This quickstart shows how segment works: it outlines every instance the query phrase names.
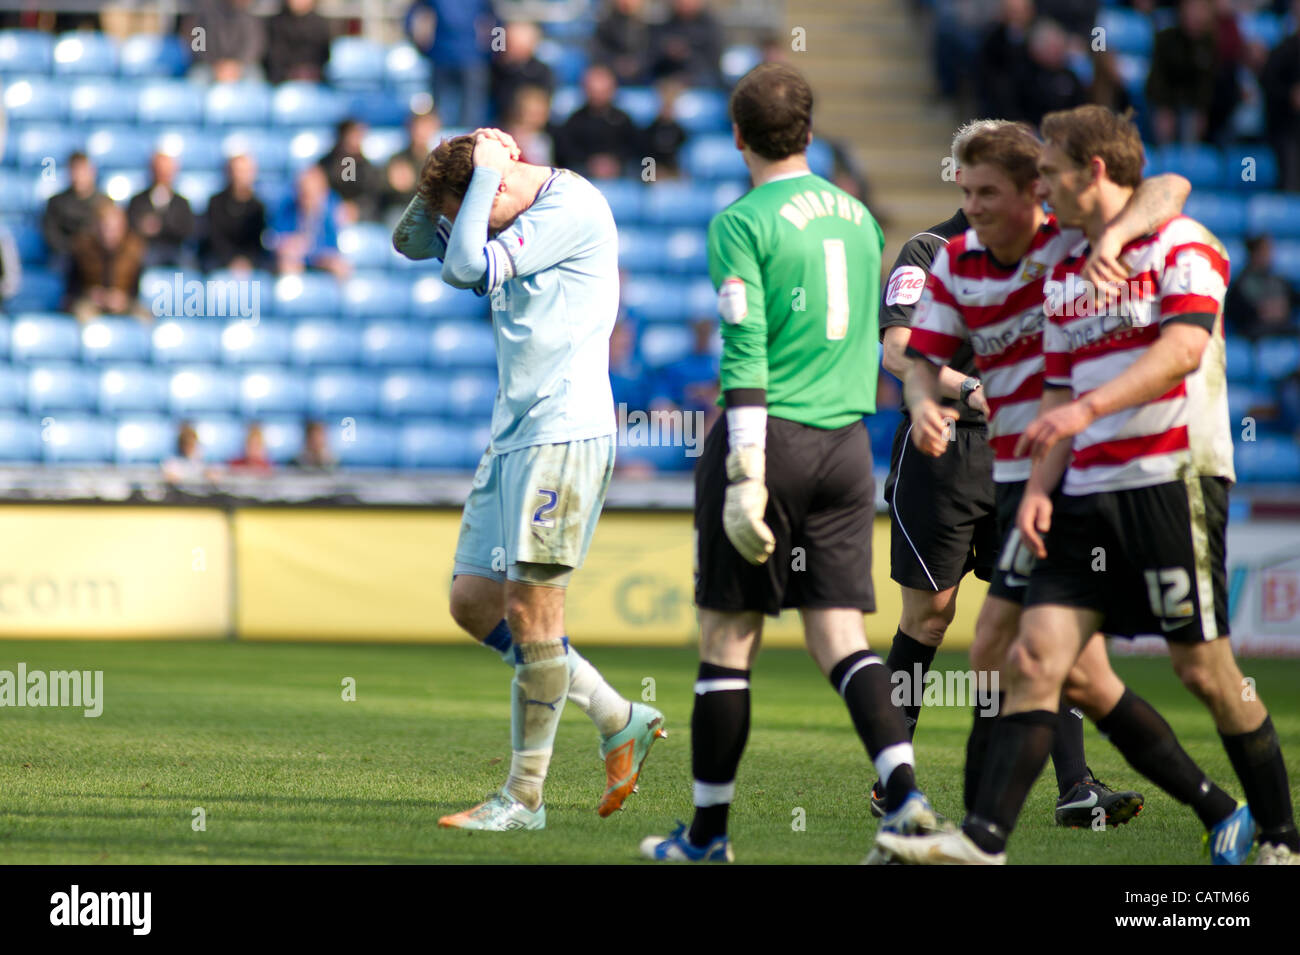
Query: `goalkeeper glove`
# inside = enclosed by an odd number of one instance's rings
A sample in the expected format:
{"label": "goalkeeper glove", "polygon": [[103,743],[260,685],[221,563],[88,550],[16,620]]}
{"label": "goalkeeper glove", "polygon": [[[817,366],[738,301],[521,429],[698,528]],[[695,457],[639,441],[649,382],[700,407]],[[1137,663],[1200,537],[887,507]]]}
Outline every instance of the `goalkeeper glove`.
{"label": "goalkeeper glove", "polygon": [[750,564],[762,565],[774,550],[775,542],[774,535],[764,520],[768,494],[765,484],[765,449],[756,445],[742,445],[731,450],[726,457],[727,476],[730,482],[725,493],[723,520],[724,531],[734,547]]}

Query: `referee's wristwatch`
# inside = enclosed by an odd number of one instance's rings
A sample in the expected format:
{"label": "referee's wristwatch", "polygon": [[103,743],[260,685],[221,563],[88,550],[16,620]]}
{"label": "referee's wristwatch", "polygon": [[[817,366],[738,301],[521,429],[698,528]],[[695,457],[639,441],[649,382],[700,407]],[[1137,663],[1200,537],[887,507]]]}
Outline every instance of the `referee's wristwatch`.
{"label": "referee's wristwatch", "polygon": [[960,391],[960,399],[963,404],[969,408],[971,407],[970,402],[970,396],[982,387],[982,382],[977,377],[967,377],[962,383]]}

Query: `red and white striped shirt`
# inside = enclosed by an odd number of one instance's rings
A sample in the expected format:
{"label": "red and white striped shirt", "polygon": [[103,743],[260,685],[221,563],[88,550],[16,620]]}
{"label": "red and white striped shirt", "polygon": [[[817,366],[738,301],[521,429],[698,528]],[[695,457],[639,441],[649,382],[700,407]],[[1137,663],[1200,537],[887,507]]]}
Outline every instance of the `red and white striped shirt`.
{"label": "red and white striped shirt", "polygon": [[1048,322],[1044,337],[1047,384],[1072,389],[1075,400],[1122,374],[1156,341],[1165,322],[1184,321],[1204,327],[1212,334],[1198,369],[1156,400],[1100,418],[1074,438],[1071,462],[1065,478],[1064,493],[1075,496],[1149,486],[1181,480],[1189,465],[1195,474],[1235,479],[1227,400],[1223,303],[1229,279],[1229,261],[1220,241],[1197,221],[1179,215],[1154,233],[1127,244],[1120,255],[1132,278],[1122,295],[1107,300],[1077,278],[1087,257],[1087,242],[1080,242],[1056,269],[1048,286]]}
{"label": "red and white striped shirt", "polygon": [[1043,384],[1044,283],[1082,235],[1078,230],[1062,230],[1051,215],[1035,235],[1027,253],[1010,267],[997,261],[980,242],[973,228],[951,239],[936,258],[912,322],[908,351],[943,367],[949,363],[963,341],[969,339],[990,412],[990,444],[994,453],[994,481],[1004,483],[1028,480],[1032,462],[1029,458],[1015,458],[1011,455],[1022,430],[1037,416]]}

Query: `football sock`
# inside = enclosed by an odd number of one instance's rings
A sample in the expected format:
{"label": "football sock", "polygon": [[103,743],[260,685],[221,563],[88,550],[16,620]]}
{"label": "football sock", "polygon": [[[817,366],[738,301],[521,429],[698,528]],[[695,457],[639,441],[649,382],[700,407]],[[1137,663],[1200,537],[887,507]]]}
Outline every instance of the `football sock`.
{"label": "football sock", "polygon": [[904,707],[909,738],[913,738],[919,715],[924,676],[932,664],[937,648],[922,644],[898,629],[895,633],[886,664],[891,674],[901,672],[905,673],[909,679],[902,685],[909,688],[907,696],[908,703]]}
{"label": "football sock", "polygon": [[913,752],[903,713],[891,702],[889,672],[877,655],[868,650],[859,650],[846,656],[832,668],[829,678],[832,685],[843,698],[855,727],[885,787],[886,811],[895,811],[916,787]]}
{"label": "football sock", "polygon": [[1051,754],[1060,796],[1064,796],[1069,789],[1077,783],[1090,778],[1084,752],[1083,717],[1081,712],[1062,705],[1060,710],[1056,738]]}
{"label": "football sock", "polygon": [[[570,675],[570,684],[567,698],[592,720],[601,735],[607,737],[625,728],[631,717],[631,704],[610,685],[593,665],[571,646],[567,653]],[[515,662],[512,636],[507,621],[503,618],[482,642],[502,655],[503,660],[513,666]]]}
{"label": "football sock", "polygon": [[542,803],[542,790],[569,684],[569,670],[566,660],[567,638],[516,644],[517,665],[512,685],[512,761],[506,788],[507,792],[531,809],[536,810]]}
{"label": "football sock", "polygon": [[702,848],[715,838],[726,834],[730,803],[734,797],[736,772],[748,737],[750,718],[750,670],[729,668],[701,662],[699,666],[691,724],[695,812],[688,839],[694,845]]}
{"label": "football sock", "polygon": [[1225,750],[1242,785],[1251,813],[1260,827],[1259,842],[1285,845],[1294,852],[1300,852],[1300,841],[1294,821],[1288,779],[1277,735],[1269,715],[1255,731],[1232,735],[1220,734]]}
{"label": "football sock", "polygon": [[1176,799],[1194,810],[1204,826],[1209,829],[1236,810],[1236,801],[1209,779],[1181,746],[1168,723],[1146,700],[1127,688],[1111,712],[1096,722],[1097,729],[1107,737],[1133,767]]}
{"label": "football sock", "polygon": [[1005,694],[999,692],[995,714],[989,715],[978,704],[974,709],[974,714],[972,728],[967,741],[964,771],[964,785],[963,802],[965,811],[970,814],[973,810],[986,757],[988,744],[991,732],[996,720],[996,714],[1001,712],[1005,703]]}
{"label": "football sock", "polygon": [[990,733],[985,764],[973,812],[963,821],[962,829],[983,851],[995,853],[1003,851],[1029,792],[1047,760],[1052,747],[1058,721],[1058,713],[1045,710],[1034,710],[1000,717]]}

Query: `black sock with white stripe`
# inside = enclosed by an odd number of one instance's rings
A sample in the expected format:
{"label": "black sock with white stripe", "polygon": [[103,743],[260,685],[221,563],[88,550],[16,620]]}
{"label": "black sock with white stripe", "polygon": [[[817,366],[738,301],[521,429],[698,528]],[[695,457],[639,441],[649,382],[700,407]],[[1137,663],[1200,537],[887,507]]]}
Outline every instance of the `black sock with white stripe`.
{"label": "black sock with white stripe", "polygon": [[930,668],[938,648],[923,644],[903,632],[901,628],[896,631],[886,663],[891,674],[902,672],[907,675],[907,680],[903,685],[909,689],[907,696],[908,703],[903,707],[905,713],[909,738],[913,738],[920,711],[924,677]]}
{"label": "black sock with white stripe", "polygon": [[877,655],[867,649],[849,654],[832,668],[829,679],[832,685],[844,700],[856,729],[885,787],[886,811],[893,812],[917,786],[913,766],[914,760],[912,748],[902,712],[892,704],[890,690],[889,672]]}
{"label": "black sock with white stripe", "polygon": [[1116,706],[1095,724],[1135,769],[1177,800],[1193,808],[1205,828],[1210,829],[1237,809],[1235,800],[1209,779],[1182,747],[1168,723],[1150,704],[1127,688]]}
{"label": "black sock with white stripe", "polygon": [[735,775],[747,740],[750,722],[750,671],[701,663],[698,671],[691,725],[695,815],[689,831],[689,842],[702,848],[715,838],[726,834],[729,808],[734,796]]}
{"label": "black sock with white stripe", "polygon": [[1075,784],[1091,778],[1084,753],[1083,720],[1082,713],[1066,706],[1063,702],[1059,711],[1056,738],[1051,754],[1060,796],[1064,796]]}
{"label": "black sock with white stripe", "polygon": [[1247,733],[1230,735],[1220,734],[1225,750],[1242,785],[1251,813],[1259,825],[1259,842],[1285,845],[1294,852],[1300,852],[1300,841],[1294,821],[1287,773],[1282,757],[1279,741],[1269,715],[1260,727]]}
{"label": "black sock with white stripe", "polygon": [[1032,710],[997,718],[990,734],[985,765],[973,811],[963,823],[962,830],[987,853],[1003,852],[1031,788],[1044,767],[1052,747],[1058,720],[1058,713],[1044,710]]}

